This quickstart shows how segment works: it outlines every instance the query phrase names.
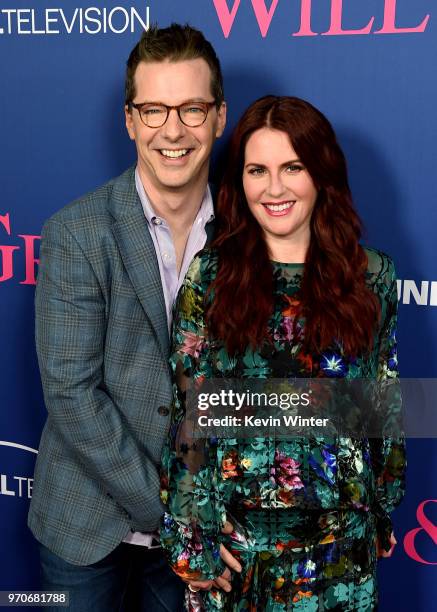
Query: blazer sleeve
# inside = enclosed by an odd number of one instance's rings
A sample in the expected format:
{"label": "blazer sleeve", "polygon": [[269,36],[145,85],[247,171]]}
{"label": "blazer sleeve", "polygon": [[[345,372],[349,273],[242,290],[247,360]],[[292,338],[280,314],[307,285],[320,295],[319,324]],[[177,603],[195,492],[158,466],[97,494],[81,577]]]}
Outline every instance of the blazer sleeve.
{"label": "blazer sleeve", "polygon": [[66,225],[50,219],[43,229],[39,276],[36,291],[36,345],[45,401],[51,422],[60,437],[84,468],[127,513],[134,529],[147,530],[151,528],[151,518],[147,508],[156,507],[159,490],[159,475],[155,465],[139,448],[124,421],[120,412],[106,391],[103,377],[106,325],[105,302],[98,280],[83,250]]}
{"label": "blazer sleeve", "polygon": [[[372,509],[376,517],[377,531],[380,544],[387,552],[390,548],[390,536],[393,529],[390,513],[401,503],[405,491],[406,455],[405,439],[402,432],[401,397],[400,390],[396,335],[397,313],[397,290],[395,269],[391,260],[385,256],[384,261],[386,268],[384,276],[384,293],[382,301],[382,323],[379,341],[379,346],[377,380],[377,391],[379,406],[377,410],[380,422],[379,426],[384,425],[388,434],[370,440],[371,459],[376,483],[375,501]],[[384,434],[384,426],[381,433]]]}
{"label": "blazer sleeve", "polygon": [[216,485],[217,472],[216,467],[216,442],[212,439],[195,439],[192,435],[192,423],[186,409],[188,384],[199,385],[204,378],[210,378],[210,365],[209,342],[206,334],[204,316],[204,293],[200,276],[201,258],[195,257],[179,294],[175,310],[171,364],[174,375],[174,395],[171,428],[163,453],[161,490],[162,500],[169,505],[161,526],[161,540],[171,567],[182,578],[196,580],[214,579],[225,570],[219,554],[221,528],[226,520],[225,507]]}

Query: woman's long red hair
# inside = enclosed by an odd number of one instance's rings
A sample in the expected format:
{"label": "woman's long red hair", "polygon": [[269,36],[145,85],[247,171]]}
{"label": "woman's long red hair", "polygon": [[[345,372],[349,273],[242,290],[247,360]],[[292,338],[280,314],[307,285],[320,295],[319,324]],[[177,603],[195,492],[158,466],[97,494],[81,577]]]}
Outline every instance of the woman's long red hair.
{"label": "woman's long red hair", "polygon": [[282,131],[288,135],[293,148],[310,175],[319,192],[310,223],[311,235],[299,297],[300,305],[299,315],[305,318],[305,344],[308,349],[320,351],[331,345],[334,340],[339,341],[347,355],[353,356],[371,349],[380,309],[377,297],[365,284],[367,257],[359,242],[361,235],[361,222],[353,206],[347,175],[346,162],[331,125],[324,115],[307,102],[298,98],[266,96],[253,103],[246,111],[236,126],[230,144],[227,167],[218,197],[217,212],[217,234],[212,246],[218,253],[219,266],[217,275],[211,286],[215,298],[207,303],[207,323],[212,336],[221,340],[231,354],[244,351],[247,346],[258,347],[268,338],[268,320],[273,311],[273,270],[263,231],[251,213],[244,195],[242,180],[246,142],[253,132],[264,127]]}

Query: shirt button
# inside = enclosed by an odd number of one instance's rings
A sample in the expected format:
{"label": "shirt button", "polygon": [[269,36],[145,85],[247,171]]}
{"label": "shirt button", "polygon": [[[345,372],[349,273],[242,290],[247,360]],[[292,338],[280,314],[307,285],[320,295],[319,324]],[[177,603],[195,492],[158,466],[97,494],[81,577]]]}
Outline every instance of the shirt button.
{"label": "shirt button", "polygon": [[168,416],[169,412],[169,408],[165,406],[160,406],[157,411],[162,416]]}
{"label": "shirt button", "polygon": [[159,226],[159,225],[163,224],[162,223],[161,219],[157,218],[154,218],[153,221],[154,224]]}

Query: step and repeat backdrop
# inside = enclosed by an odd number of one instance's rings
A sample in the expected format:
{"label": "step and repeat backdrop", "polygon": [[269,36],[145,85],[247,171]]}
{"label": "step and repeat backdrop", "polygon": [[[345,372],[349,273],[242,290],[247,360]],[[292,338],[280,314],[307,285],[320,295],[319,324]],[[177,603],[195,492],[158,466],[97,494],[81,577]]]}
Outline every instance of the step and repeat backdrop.
{"label": "step and repeat backdrop", "polygon": [[[34,345],[34,291],[38,270],[39,238],[43,222],[63,205],[124,171],[135,159],[135,150],[125,131],[123,107],[125,62],[132,47],[150,23],[187,22],[202,30],[215,47],[222,62],[229,113],[226,134],[217,144],[212,164],[217,173],[227,137],[247,104],[268,93],[302,96],[320,108],[333,123],[347,156],[354,199],[366,226],[365,242],[389,253],[395,260],[398,275],[399,319],[399,358],[402,377],[437,378],[437,149],[437,6],[435,0],[179,0],[119,1],[0,0],[0,589],[38,589],[37,546],[25,524],[32,491],[34,465],[45,414]],[[392,558],[380,562],[381,608],[383,612],[434,611],[437,599],[437,443],[431,430],[429,438],[408,440],[409,463],[406,500],[394,515],[398,545]]]}

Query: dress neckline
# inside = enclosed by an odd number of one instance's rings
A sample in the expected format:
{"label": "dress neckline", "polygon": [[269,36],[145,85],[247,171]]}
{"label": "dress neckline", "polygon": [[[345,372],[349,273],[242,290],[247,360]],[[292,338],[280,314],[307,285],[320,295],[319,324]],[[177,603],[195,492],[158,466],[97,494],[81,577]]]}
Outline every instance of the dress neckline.
{"label": "dress neckline", "polygon": [[283,267],[300,268],[304,267],[305,264],[303,263],[295,263],[279,262],[275,260],[271,260],[271,262],[273,265]]}

